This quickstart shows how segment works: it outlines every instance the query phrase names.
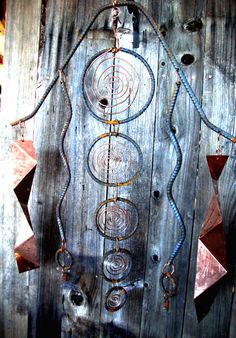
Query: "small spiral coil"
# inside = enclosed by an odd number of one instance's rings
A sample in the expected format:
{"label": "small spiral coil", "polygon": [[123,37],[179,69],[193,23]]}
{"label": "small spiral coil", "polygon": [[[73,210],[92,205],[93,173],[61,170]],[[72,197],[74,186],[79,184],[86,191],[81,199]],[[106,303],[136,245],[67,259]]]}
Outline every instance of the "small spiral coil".
{"label": "small spiral coil", "polygon": [[131,184],[134,180],[140,176],[142,170],[143,160],[143,156],[140,148],[136,142],[128,136],[120,133],[112,132],[103,134],[96,138],[88,151],[87,164],[88,174],[97,182],[106,186],[113,186],[113,187]]}
{"label": "small spiral coil", "polygon": [[132,236],[136,230],[138,225],[139,220],[138,211],[134,203],[126,199],[119,197],[108,199],[99,204],[99,205],[95,212],[95,223],[98,230],[101,235],[111,240],[115,240],[118,239],[119,241],[124,240]]}
{"label": "small spiral coil", "polygon": [[119,286],[115,286],[108,291],[106,295],[105,305],[106,309],[110,312],[114,312],[118,310],[124,306],[127,300],[128,296],[127,292],[123,287]]}
{"label": "small spiral coil", "polygon": [[130,253],[128,250],[119,248],[118,250],[114,249],[106,253],[103,260],[103,272],[106,279],[111,281],[114,282],[118,282],[125,279],[129,274],[131,270],[132,266],[132,258]]}

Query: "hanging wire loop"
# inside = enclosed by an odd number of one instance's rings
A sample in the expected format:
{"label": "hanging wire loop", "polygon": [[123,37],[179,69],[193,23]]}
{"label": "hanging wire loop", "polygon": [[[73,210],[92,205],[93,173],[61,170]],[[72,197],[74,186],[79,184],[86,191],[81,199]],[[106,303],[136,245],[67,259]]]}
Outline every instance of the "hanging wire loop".
{"label": "hanging wire loop", "polygon": [[217,143],[216,154],[218,155],[222,155],[221,139],[221,135],[219,131],[217,138]]}
{"label": "hanging wire loop", "polygon": [[[162,46],[166,52],[168,56],[171,63],[178,73],[179,77],[192,101],[195,107],[199,114],[201,119],[207,126],[209,128],[217,133],[220,132],[222,136],[226,138],[235,143],[236,143],[236,136],[232,135],[211,123],[207,118],[205,113],[202,108],[185,75],[175,57],[172,51],[165,40],[161,32],[159,27],[156,22],[146,11],[142,6],[133,1],[120,1],[122,2],[116,3],[116,7],[121,7],[132,6],[137,8],[146,18],[150,24],[157,36]],[[64,70],[73,56],[77,49],[88,33],[93,24],[100,14],[106,10],[114,8],[113,3],[104,6],[99,9],[94,16],[70,52],[64,62],[59,69]],[[36,106],[32,113],[15,121],[10,124],[13,126],[17,125],[21,122],[24,122],[34,117],[40,108],[53,87],[57,81],[59,76],[57,73],[46,89],[44,94]]]}
{"label": "hanging wire loop", "polygon": [[165,264],[162,270],[162,272],[160,278],[160,284],[163,290],[164,294],[163,304],[163,308],[167,310],[169,309],[169,298],[175,296],[177,292],[177,283],[176,279],[173,275],[175,270],[173,263],[170,263],[169,259]]}

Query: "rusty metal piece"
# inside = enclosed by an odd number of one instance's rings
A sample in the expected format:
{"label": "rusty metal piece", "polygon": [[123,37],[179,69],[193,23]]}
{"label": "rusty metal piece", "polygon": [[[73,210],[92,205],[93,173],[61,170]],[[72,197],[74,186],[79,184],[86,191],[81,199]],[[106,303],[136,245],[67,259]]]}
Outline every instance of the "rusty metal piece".
{"label": "rusty metal piece", "polygon": [[[206,214],[205,219],[201,227],[198,243],[197,263],[195,284],[194,299],[197,315],[199,322],[207,314],[210,309],[211,305],[218,290],[219,282],[227,273],[227,260],[225,236],[223,226],[223,222],[220,209],[219,196],[215,190],[211,198]],[[217,181],[229,156],[217,155],[207,156],[208,164],[213,183],[217,185]]]}
{"label": "rusty metal piece", "polygon": [[24,272],[33,269],[38,268],[39,266],[35,237],[33,232],[28,208],[28,203],[36,165],[37,164],[33,145],[32,141],[27,141],[19,140],[12,143],[12,150],[14,162],[13,171],[13,185],[14,191],[22,208],[24,214],[23,219],[18,237],[15,246],[14,250],[19,272]]}
{"label": "rusty metal piece", "polygon": [[208,165],[212,180],[213,180],[217,181],[219,178],[228,159],[228,156],[226,155],[206,155],[207,159]]}

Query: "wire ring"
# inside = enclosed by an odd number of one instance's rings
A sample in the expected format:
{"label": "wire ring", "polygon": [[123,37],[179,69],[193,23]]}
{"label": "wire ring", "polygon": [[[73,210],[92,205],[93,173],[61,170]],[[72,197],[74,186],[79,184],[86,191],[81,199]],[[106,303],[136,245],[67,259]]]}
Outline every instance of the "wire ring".
{"label": "wire ring", "polygon": [[110,312],[114,312],[118,310],[123,307],[127,300],[128,296],[127,292],[123,287],[119,286],[115,286],[108,291],[105,297],[106,297],[105,304],[106,309]]}
{"label": "wire ring", "polygon": [[[130,115],[129,109],[135,100],[140,88],[140,79],[135,67],[134,67],[132,63],[121,57],[118,54],[122,52],[133,56],[141,62],[147,71],[150,79],[150,92],[146,102],[142,108],[138,112],[123,119],[119,119],[119,124],[130,122],[142,114],[149,106],[153,98],[155,90],[155,79],[152,71],[148,63],[142,56],[131,50],[121,47],[115,54],[112,49],[106,49],[99,52],[90,59],[85,68],[82,77],[82,91],[83,97],[91,115],[99,121],[103,123],[112,124],[111,115],[118,114],[128,111]],[[95,67],[91,80],[87,82],[89,73],[93,66]],[[103,63],[108,60],[112,60],[112,65],[103,67]],[[116,66],[113,60],[117,60],[124,64]],[[107,104],[101,104],[101,102],[105,96]],[[112,101],[109,105],[107,97],[112,98]],[[99,66],[102,70],[100,76],[98,73]],[[108,94],[104,95],[103,91],[108,91]],[[134,74],[135,79],[130,72],[131,70]],[[101,60],[104,55],[105,59]],[[108,53],[112,53],[111,57]],[[108,108],[108,112],[104,111]],[[114,111],[118,108],[118,112]],[[107,118],[103,116],[107,114]],[[99,64],[96,66],[96,61]],[[127,64],[129,68],[126,68]],[[96,74],[98,79],[96,80]]]}
{"label": "wire ring", "polygon": [[[176,295],[177,291],[177,283],[176,279],[172,274],[167,272],[168,273],[162,273],[160,278],[160,282],[162,289],[163,287],[164,295],[166,295],[167,297],[171,297]],[[169,279],[171,288],[169,288],[165,285],[164,281]]]}
{"label": "wire ring", "polygon": [[108,239],[115,241],[118,239],[119,241],[124,240],[132,236],[137,229],[139,220],[138,210],[134,203],[126,199],[119,197],[108,199],[99,204],[95,212],[95,222],[97,229],[102,236]]}
{"label": "wire ring", "polygon": [[114,283],[119,282],[125,279],[129,274],[131,270],[132,266],[132,258],[131,253],[127,250],[119,247],[118,252],[116,248],[105,253],[103,260],[103,272],[105,279]]}
{"label": "wire ring", "polygon": [[167,274],[173,275],[173,274],[175,270],[174,264],[172,263],[170,264],[168,260],[164,265],[162,269],[162,274],[166,275]]}
{"label": "wire ring", "polygon": [[73,263],[73,261],[71,253],[65,248],[60,248],[56,251],[55,255],[55,259],[59,269],[60,267],[64,273],[65,272],[68,271],[71,267]]}
{"label": "wire ring", "polygon": [[[125,186],[129,185],[142,174],[143,162],[143,156],[139,145],[130,137],[122,133],[110,132],[111,133],[106,133],[99,136],[94,140],[88,152],[87,159],[87,169],[90,176],[99,184],[112,187]],[[108,142],[98,146],[99,141],[106,139],[104,138],[109,138]],[[129,148],[123,143],[122,144],[120,138],[129,142]],[[133,160],[134,150],[136,151],[136,161]],[[131,172],[127,178],[127,171]],[[131,144],[133,149],[130,149]]]}

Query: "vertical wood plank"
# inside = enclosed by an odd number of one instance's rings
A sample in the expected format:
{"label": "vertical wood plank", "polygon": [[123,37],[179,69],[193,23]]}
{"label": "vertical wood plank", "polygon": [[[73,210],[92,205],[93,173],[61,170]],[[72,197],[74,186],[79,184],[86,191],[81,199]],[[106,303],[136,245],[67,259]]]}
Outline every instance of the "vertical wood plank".
{"label": "vertical wood plank", "polygon": [[[197,322],[193,299],[196,263],[197,247],[197,240],[200,229],[212,191],[212,183],[208,172],[205,155],[210,154],[214,154],[217,141],[217,137],[215,133],[211,132],[202,124],[201,131],[198,180],[197,189],[195,217],[192,244],[187,299],[186,305],[183,335],[197,337],[228,337],[229,333],[230,317],[231,315],[231,328],[235,327],[234,326],[231,313],[233,278],[235,259],[234,247],[235,221],[235,150],[229,142],[222,139],[223,153],[230,156],[227,164],[219,181],[219,190],[224,228],[226,233],[228,245],[228,254],[229,274],[223,281],[220,289],[212,305],[208,315],[199,323]],[[235,32],[234,27],[235,13],[235,3],[228,1],[217,3],[208,0],[205,23],[206,36],[205,43],[204,74],[203,93],[203,107],[209,119],[218,126],[235,134]],[[214,325],[209,325],[209,323],[214,323]]]}
{"label": "vertical wood plank", "polygon": [[[9,144],[12,132],[8,122],[31,111],[34,105],[35,87],[38,100],[96,9],[108,1],[103,0],[98,3],[91,1],[77,0],[43,1],[35,1],[9,0],[6,47],[6,83],[3,95],[3,122],[0,127],[3,147],[1,154],[1,181],[4,188],[0,193],[0,217],[2,230],[0,256],[1,269],[4,273],[1,285],[3,292],[0,302],[2,324],[0,330],[1,337],[47,337],[50,331],[57,337],[140,337],[144,338],[171,337],[235,337],[235,300],[231,293],[233,284],[235,257],[233,242],[235,235],[235,177],[232,173],[235,165],[235,150],[229,142],[222,141],[225,153],[230,152],[230,158],[220,181],[221,203],[228,242],[230,270],[208,316],[198,325],[192,299],[193,293],[198,233],[212,189],[205,161],[205,153],[214,152],[217,136],[201,124],[198,116],[184,89],[181,89],[174,115],[173,122],[183,153],[183,166],[174,186],[173,193],[187,226],[187,240],[175,262],[176,274],[178,281],[178,295],[170,300],[170,309],[168,313],[162,309],[163,293],[159,285],[161,270],[179,235],[179,230],[166,197],[166,184],[175,164],[176,155],[165,131],[165,122],[168,105],[176,75],[146,20],[140,15],[139,34],[134,35],[138,48],[133,48],[132,15],[123,9],[121,19],[122,27],[132,29],[121,37],[121,45],[140,53],[152,67],[157,83],[156,96],[148,110],[140,117],[129,124],[120,126],[120,132],[129,135],[140,145],[144,158],[144,171],[142,177],[131,186],[119,189],[119,195],[128,198],[137,205],[140,213],[139,230],[128,240],[121,242],[120,246],[130,250],[133,256],[133,271],[121,284],[128,288],[129,297],[126,306],[114,313],[107,312],[104,306],[105,294],[112,285],[102,278],[102,257],[114,244],[98,235],[94,222],[94,212],[99,202],[114,194],[113,189],[106,189],[93,181],[86,171],[86,158],[91,143],[97,135],[109,130],[91,116],[84,104],[81,91],[81,76],[86,62],[98,51],[111,46],[113,42],[109,11],[101,15],[65,70],[74,115],[64,144],[71,168],[72,182],[63,205],[63,217],[68,246],[74,258],[70,281],[62,287],[55,266],[54,256],[60,242],[55,216],[55,209],[66,175],[59,154],[59,137],[67,114],[65,103],[59,84],[57,84],[34,119],[27,123],[26,137],[34,136],[38,165],[31,200],[31,213],[40,252],[40,270],[21,275],[17,273],[13,255],[15,235],[20,224],[20,210],[8,188],[10,184]],[[171,0],[156,2],[149,0],[140,2],[155,17],[162,30],[166,31],[166,38],[178,60],[186,53],[192,54],[196,60],[191,66],[183,66],[186,75],[210,120],[235,134],[235,4],[233,0],[216,3],[212,0],[179,1]],[[183,30],[183,23],[190,18],[202,18],[203,30],[190,33]],[[85,300],[80,307],[71,301],[71,292],[80,292]],[[153,197],[154,191],[161,192],[158,200]],[[20,135],[14,128],[14,138]]]}
{"label": "vertical wood plank", "polygon": [[[199,134],[199,119],[189,98],[182,87],[174,112],[173,124],[176,129],[176,135],[179,141],[183,154],[183,162],[182,167],[173,189],[173,194],[184,220],[187,230],[187,235],[185,243],[175,261],[175,274],[177,278],[178,292],[176,296],[170,299],[170,306],[169,311],[163,310],[163,291],[160,286],[159,280],[162,268],[178,240],[180,233],[172,210],[169,205],[166,195],[166,189],[167,183],[176,163],[176,156],[173,146],[170,142],[165,131],[165,121],[168,107],[176,76],[164,51],[160,48],[160,57],[158,77],[158,99],[156,107],[156,124],[155,128],[156,136],[154,140],[154,159],[152,175],[152,192],[159,191],[160,195],[158,200],[151,198],[150,218],[148,242],[146,261],[146,274],[145,279],[149,286],[145,291],[140,337],[181,337],[184,312],[189,250],[191,242],[191,231],[194,213],[195,186],[196,182]],[[182,25],[194,13],[201,15],[204,8],[204,2],[191,3],[174,1],[175,2],[162,2],[161,11],[156,8],[155,13],[160,12],[160,22],[166,30],[166,40],[175,54],[179,63],[184,54],[188,53],[194,56],[195,62],[188,66],[182,65],[188,80],[196,93],[197,97],[201,97],[202,81],[202,70],[203,36],[199,32],[192,35],[183,30]]]}
{"label": "vertical wood plank", "polygon": [[[0,181],[1,187],[0,198],[1,212],[0,216],[1,238],[0,260],[1,268],[1,276],[0,281],[1,293],[0,308],[1,314],[0,337],[26,337],[28,329],[28,319],[29,275],[37,274],[37,272],[33,271],[22,274],[18,273],[14,255],[14,246],[17,234],[21,224],[22,210],[12,190],[12,180],[11,176],[12,168],[10,149],[11,140],[20,137],[19,131],[12,132],[12,128],[8,124],[13,120],[32,110],[34,105],[37,73],[38,50],[41,7],[41,0],[29,1],[13,1],[9,0],[7,3],[7,14],[4,65],[5,78],[2,88],[2,106],[0,131],[1,145],[1,168]],[[32,126],[30,124],[25,136],[26,138],[32,135]]]}

